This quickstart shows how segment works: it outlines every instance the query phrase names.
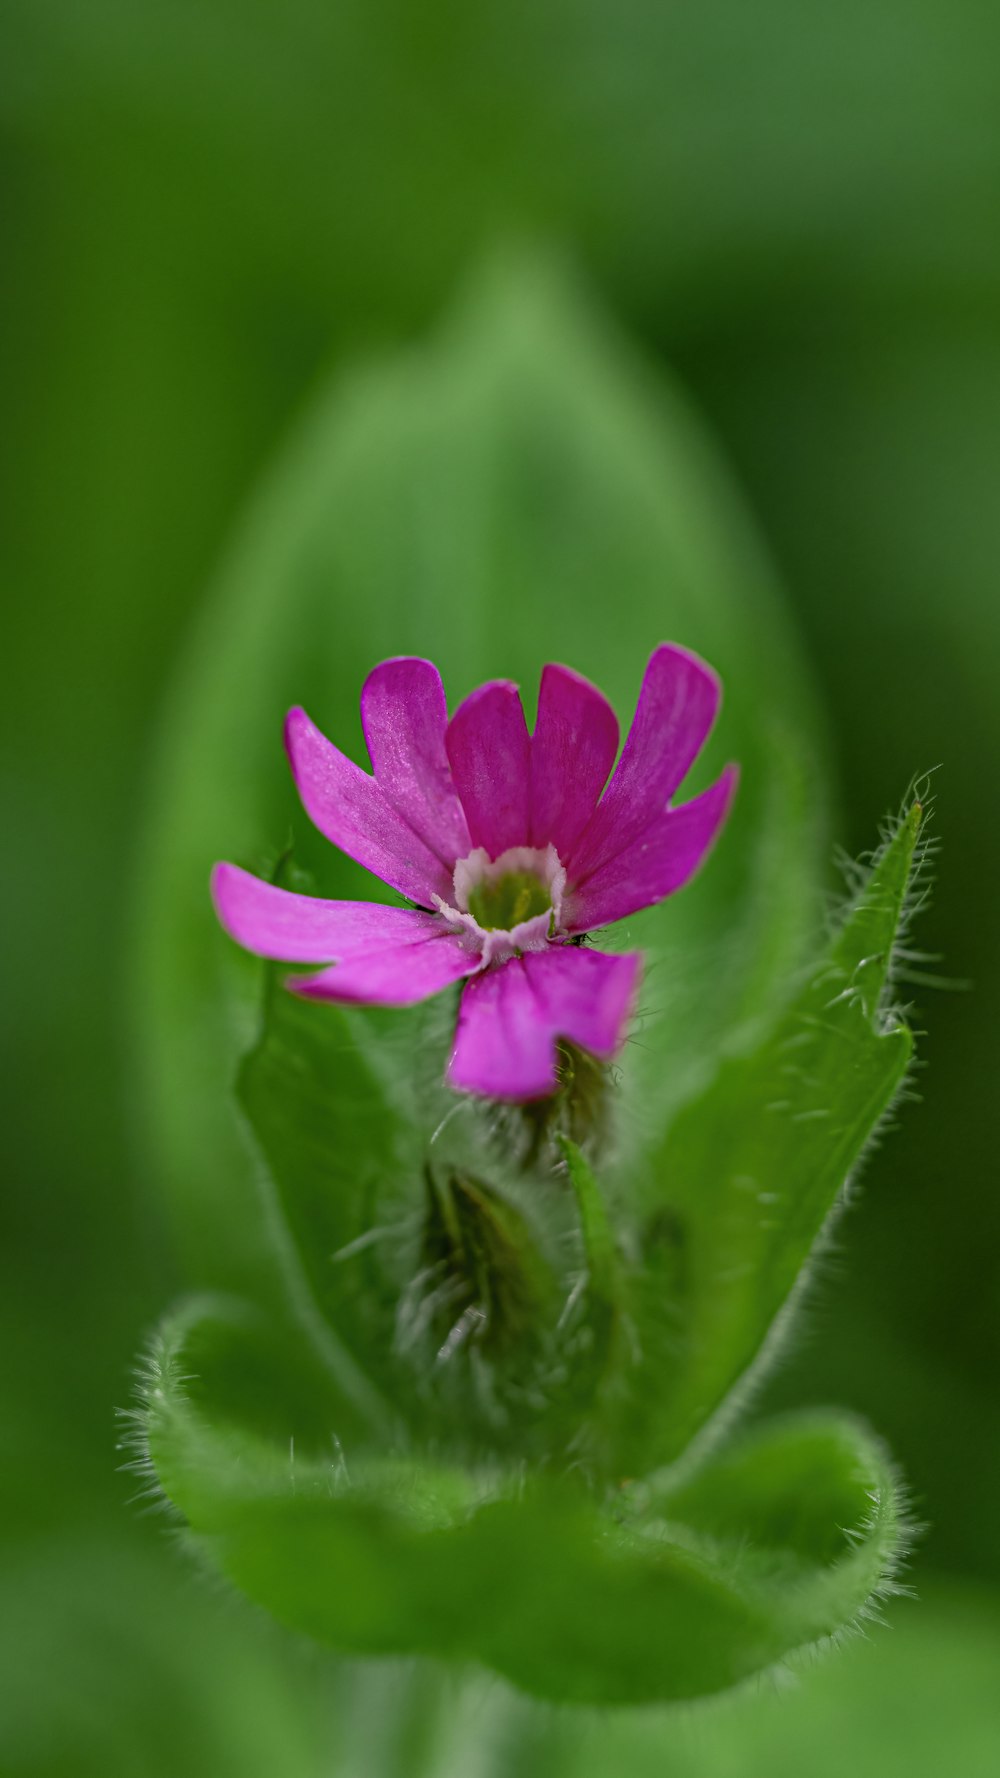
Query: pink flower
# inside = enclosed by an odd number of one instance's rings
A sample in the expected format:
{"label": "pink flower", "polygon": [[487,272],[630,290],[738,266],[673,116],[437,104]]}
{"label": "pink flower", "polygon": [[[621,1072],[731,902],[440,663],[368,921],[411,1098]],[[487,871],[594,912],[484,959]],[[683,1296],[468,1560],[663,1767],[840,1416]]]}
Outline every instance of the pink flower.
{"label": "pink flower", "polygon": [[361,692],[362,725],[373,770],[370,776],[331,744],[298,707],[289,713],[284,737],[299,795],[313,822],[329,840],[417,906],[409,908],[315,899],[271,885],[228,863],[216,866],[212,886],[218,917],[237,942],[263,957],[326,966],[287,984],[299,994],[349,1004],[408,1006],[465,980],[447,1079],[457,1089],[511,1102],[544,1098],[556,1089],[556,1042],[561,1038],[609,1062],[620,1049],[635,1002],[641,965],[639,953],[610,955],[580,944],[582,936],[646,908],[683,887],[699,866],[724,822],[737,782],[734,766],[694,799],[672,808],[670,801],[709,735],[720,702],[720,683],[704,662],[677,646],[663,644],[648,662],[633,723],[612,775],[619,740],[615,713],[597,688],[565,666],[547,665],[542,675],[536,727],[530,736],[516,685],[494,680],[472,692],[449,719],[442,683],[434,664],[418,658],[392,658],[373,669]]}

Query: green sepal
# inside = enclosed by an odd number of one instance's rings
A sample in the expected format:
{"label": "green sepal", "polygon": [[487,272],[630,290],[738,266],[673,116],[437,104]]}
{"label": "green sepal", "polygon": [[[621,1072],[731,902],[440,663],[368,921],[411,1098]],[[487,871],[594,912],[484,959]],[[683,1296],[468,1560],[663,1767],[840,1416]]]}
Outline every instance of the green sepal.
{"label": "green sepal", "polygon": [[532,1345],[556,1310],[557,1284],[525,1215],[485,1180],[451,1168],[446,1172],[427,1166],[428,1203],[422,1242],[421,1262],[428,1274],[428,1289],[440,1299],[440,1309],[427,1320],[436,1343],[443,1341],[446,1349],[466,1339],[487,1353],[500,1355],[519,1345]]}
{"label": "green sepal", "polygon": [[[624,1327],[626,1289],[614,1231],[602,1193],[592,1169],[580,1147],[564,1134],[556,1138],[576,1199],[585,1270],[575,1313],[587,1336],[588,1347],[577,1360],[576,1390],[581,1399],[597,1393],[617,1374],[628,1356]],[[594,1461],[601,1462],[600,1452],[593,1451]],[[589,1415],[594,1411],[592,1402],[587,1403]],[[588,1431],[593,1444],[593,1426]]]}

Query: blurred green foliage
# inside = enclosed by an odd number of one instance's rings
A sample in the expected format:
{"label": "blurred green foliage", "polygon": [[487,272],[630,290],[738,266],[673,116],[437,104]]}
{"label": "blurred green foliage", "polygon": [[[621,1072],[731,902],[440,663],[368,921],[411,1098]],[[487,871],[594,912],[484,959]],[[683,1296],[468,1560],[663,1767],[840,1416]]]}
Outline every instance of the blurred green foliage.
{"label": "blurred green foliage", "polygon": [[[4,255],[2,369],[5,625],[3,819],[13,866],[4,879],[2,1065],[8,1220],[0,1311],[4,1376],[3,1471],[19,1539],[121,1532],[126,1489],[110,1473],[110,1403],[124,1399],[137,1328],[177,1283],[161,1220],[129,1141],[131,1099],[121,1021],[128,919],[155,712],[168,663],[246,490],[323,370],[423,328],[496,236],[541,236],[567,245],[618,317],[678,371],[719,433],[782,567],[827,705],[843,790],[842,841],[859,850],[913,769],[942,765],[936,823],[947,852],[923,939],[972,995],[912,991],[928,1018],[926,1105],[912,1105],[845,1229],[851,1258],[817,1295],[812,1337],[773,1396],[827,1396],[868,1411],[893,1441],[931,1526],[919,1568],[1000,1578],[993,1481],[999,1462],[995,1093],[1000,937],[993,912],[1000,834],[988,806],[999,754],[1000,510],[993,485],[1000,446],[1000,132],[996,130],[1000,18],[987,0],[852,0],[847,6],[598,4],[294,4],[5,0],[0,78]],[[782,1745],[818,1773],[851,1714],[851,1760],[874,1769],[887,1735],[906,1770],[985,1770],[989,1596],[979,1617],[929,1606],[901,1636],[810,1679],[800,1697],[739,1722],[740,1760],[720,1723],[692,1754],[709,1770],[778,1769]],[[27,1542],[48,1575],[43,1644],[21,1698],[65,1663],[54,1625],[76,1621],[72,1569]],[[155,1770],[151,1725],[94,1769]],[[130,1591],[109,1559],[106,1584],[130,1624]],[[178,1638],[210,1607],[191,1597],[177,1607]]]}

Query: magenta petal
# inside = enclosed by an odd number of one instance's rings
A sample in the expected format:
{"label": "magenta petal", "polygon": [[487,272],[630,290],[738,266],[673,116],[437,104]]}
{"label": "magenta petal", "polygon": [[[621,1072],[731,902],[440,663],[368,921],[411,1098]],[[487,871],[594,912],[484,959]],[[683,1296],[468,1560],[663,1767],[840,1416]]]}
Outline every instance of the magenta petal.
{"label": "magenta petal", "polygon": [[376,780],[391,805],[452,873],[456,861],[472,849],[467,823],[453,782],[445,745],[447,706],[440,675],[432,662],[414,657],[399,657],[382,662],[369,674],[361,693],[362,725]]}
{"label": "magenta petal", "polygon": [[432,904],[434,895],[449,896],[452,889],[451,872],[398,813],[375,780],[339,751],[315,726],[301,708],[290,710],[285,727],[285,739],[295,781],[305,809],[318,829],[339,848],[403,894],[423,904]]}
{"label": "magenta petal", "polygon": [[664,811],[706,740],[720,705],[721,689],[717,675],[695,655],[675,645],[663,644],[653,652],[645,672],[635,715],[616,770],[593,817],[570,858],[565,859],[572,884],[589,877],[618,852],[622,852]]}
{"label": "magenta petal", "polygon": [[530,742],[517,686],[507,681],[493,681],[478,688],[456,709],[446,733],[446,745],[454,779],[466,816],[473,847],[483,846],[493,859],[510,847],[529,844]]}
{"label": "magenta petal", "polygon": [[555,1061],[551,1035],[538,1016],[537,1000],[528,982],[524,958],[515,958],[476,977],[463,991],[454,1046],[446,1077],[453,1088],[497,1099],[521,1101],[547,1096],[555,1086]]}
{"label": "magenta petal", "polygon": [[296,962],[338,962],[309,978],[294,978],[287,984],[302,995],[342,1002],[404,1006],[424,999],[480,968],[482,958],[467,949],[458,937],[443,930],[439,916],[372,903],[336,902],[299,895],[266,883],[235,866],[221,863],[213,871],[212,892],[221,922],[237,941],[260,955]]}
{"label": "magenta petal", "polygon": [[245,948],[263,957],[301,963],[324,963],[381,947],[396,947],[435,937],[440,931],[439,916],[368,902],[330,901],[299,894],[271,885],[234,865],[221,862],[212,872],[212,893],[218,917],[229,934]]}
{"label": "magenta petal", "polygon": [[607,1061],[620,1049],[634,1004],[641,965],[639,954],[613,956],[576,946],[551,946],[546,951],[527,954],[477,976],[463,993],[448,1081],[454,1088],[496,1099],[523,1101],[549,1096],[556,1088],[556,1039],[567,1039]]}
{"label": "magenta petal", "polygon": [[552,842],[563,861],[570,856],[573,845],[592,816],[616,757],[619,734],[617,719],[608,701],[586,679],[562,665],[546,665],[541,678],[537,720],[531,744],[531,845],[541,848]]}
{"label": "magenta petal", "polygon": [[551,946],[545,951],[527,955],[523,961],[539,1006],[539,1016],[548,1023],[553,1035],[568,1039],[602,1059],[609,1062],[622,1046],[628,1021],[633,1010],[643,960],[639,952],[610,955],[585,946]]}
{"label": "magenta petal", "polygon": [[563,904],[563,921],[568,931],[586,932],[624,918],[658,902],[685,885],[700,866],[722,826],[732,802],[738,779],[738,770],[731,765],[711,787],[693,799],[658,816],[624,851],[617,853],[581,883],[575,885]]}
{"label": "magenta petal", "polygon": [[302,996],[344,1003],[402,1007],[424,1000],[479,969],[482,957],[466,949],[455,935],[440,932],[415,943],[380,946],[363,955],[352,955],[343,962],[307,978],[291,978],[286,985]]}

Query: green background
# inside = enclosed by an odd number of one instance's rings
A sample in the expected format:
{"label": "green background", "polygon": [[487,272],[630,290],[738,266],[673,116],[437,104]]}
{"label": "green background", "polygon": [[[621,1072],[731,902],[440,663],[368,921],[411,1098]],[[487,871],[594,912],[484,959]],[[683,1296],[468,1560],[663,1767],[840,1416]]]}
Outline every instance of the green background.
{"label": "green background", "polygon": [[[0,1325],[3,1484],[1,1769],[22,1772],[320,1771],[339,1696],[313,1659],[196,1584],[115,1470],[113,1407],[128,1399],[132,1353],[183,1279],[137,1145],[124,1009],[141,829],[158,709],[171,664],[239,512],[324,374],[425,334],[496,242],[565,251],[618,325],[677,376],[709,420],[777,560],[825,705],[839,776],[838,839],[861,851],[914,772],[936,768],[940,880],[917,939],[972,991],[914,989],[928,1068],[826,1263],[798,1353],[769,1389],[773,1401],[837,1401],[869,1414],[906,1468],[926,1531],[913,1571],[925,1604],[898,1610],[899,1632],[806,1676],[794,1700],[751,1700],[659,1729],[677,1771],[824,1770],[833,1724],[859,1770],[993,1768],[1000,1739],[986,1650],[996,1655],[1000,1198],[994,1144],[997,1065],[1000,684],[1000,231],[1000,16],[982,0],[672,5],[646,0],[493,4],[202,0],[136,7],[125,0],[6,0],[2,9],[3,431],[3,1009],[4,1252]],[[410,1743],[354,1757],[368,1770],[417,1771]]]}

